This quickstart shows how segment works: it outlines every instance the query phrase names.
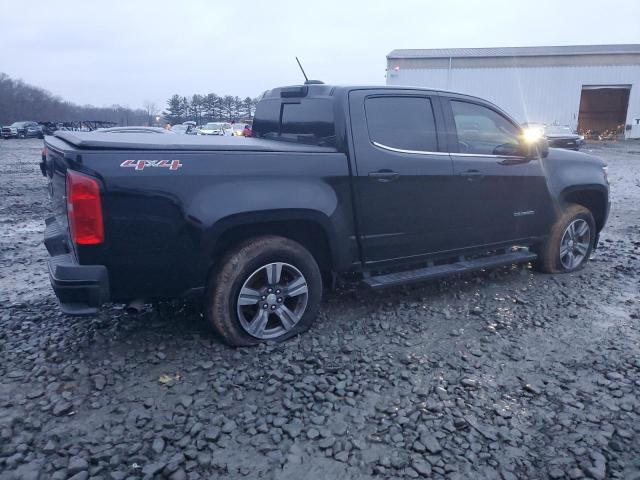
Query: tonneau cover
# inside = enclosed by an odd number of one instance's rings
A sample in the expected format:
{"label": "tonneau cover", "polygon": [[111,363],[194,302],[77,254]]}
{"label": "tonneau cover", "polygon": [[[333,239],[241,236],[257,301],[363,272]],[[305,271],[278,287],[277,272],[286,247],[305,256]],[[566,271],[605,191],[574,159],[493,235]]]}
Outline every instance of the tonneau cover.
{"label": "tonneau cover", "polygon": [[325,153],[337,152],[335,148],[272,140],[242,137],[226,136],[204,136],[173,134],[132,133],[85,132],[69,131],[55,131],[54,136],[61,139],[79,149],[141,150],[230,151],[296,152]]}

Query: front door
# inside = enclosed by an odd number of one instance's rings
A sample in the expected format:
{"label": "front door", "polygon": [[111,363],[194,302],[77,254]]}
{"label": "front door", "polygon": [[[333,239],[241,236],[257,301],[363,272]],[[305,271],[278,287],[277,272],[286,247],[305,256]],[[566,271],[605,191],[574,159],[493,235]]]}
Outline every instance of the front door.
{"label": "front door", "polygon": [[547,227],[545,219],[552,218],[550,197],[541,159],[528,157],[522,154],[522,132],[520,127],[497,110],[488,105],[465,98],[452,98],[442,99],[452,142],[451,155],[453,160],[457,197],[452,206],[452,248],[480,247],[509,242],[523,241],[546,233]]}
{"label": "front door", "polygon": [[424,91],[399,90],[357,90],[350,93],[349,100],[356,166],[354,177],[359,232],[364,262],[369,265],[402,259],[417,260],[427,254],[446,249],[450,224],[447,209],[453,191],[452,176],[453,170],[451,158],[446,151],[446,138],[443,131],[443,118],[438,96]]}

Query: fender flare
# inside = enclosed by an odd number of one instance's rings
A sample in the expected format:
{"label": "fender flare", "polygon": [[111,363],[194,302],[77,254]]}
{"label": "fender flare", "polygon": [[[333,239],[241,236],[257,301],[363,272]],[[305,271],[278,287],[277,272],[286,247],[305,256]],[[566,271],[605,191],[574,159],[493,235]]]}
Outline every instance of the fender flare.
{"label": "fender flare", "polygon": [[342,262],[341,253],[344,247],[340,245],[335,232],[335,228],[327,215],[320,211],[310,209],[295,208],[291,209],[260,210],[237,213],[221,218],[203,235],[202,256],[202,263],[207,265],[207,270],[212,266],[214,255],[220,239],[224,234],[236,228],[260,224],[295,222],[300,221],[309,222],[318,226],[324,234],[329,248],[330,261],[332,266],[338,265]]}
{"label": "fender flare", "polygon": [[[608,190],[604,185],[594,183],[592,184],[587,184],[573,185],[566,187],[560,192],[559,199],[561,203],[575,203],[571,200],[567,200],[568,197],[575,194],[585,194],[590,195],[595,194],[597,197],[598,206],[602,209],[601,212],[592,211],[596,221],[599,231],[603,227],[607,219],[609,211]],[[599,213],[602,217],[597,217]]]}

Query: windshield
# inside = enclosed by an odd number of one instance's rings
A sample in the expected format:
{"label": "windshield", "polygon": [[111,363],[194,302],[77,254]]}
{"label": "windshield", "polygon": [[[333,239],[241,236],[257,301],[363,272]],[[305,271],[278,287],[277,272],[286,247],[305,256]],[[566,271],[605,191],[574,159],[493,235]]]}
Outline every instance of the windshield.
{"label": "windshield", "polygon": [[571,134],[573,133],[570,128],[571,127],[565,126],[548,126],[544,131],[548,134]]}
{"label": "windshield", "polygon": [[26,122],[15,122],[10,126],[13,127],[20,127],[24,126]]}
{"label": "windshield", "polygon": [[203,128],[208,130],[221,129],[222,129],[222,124],[218,123],[207,123]]}

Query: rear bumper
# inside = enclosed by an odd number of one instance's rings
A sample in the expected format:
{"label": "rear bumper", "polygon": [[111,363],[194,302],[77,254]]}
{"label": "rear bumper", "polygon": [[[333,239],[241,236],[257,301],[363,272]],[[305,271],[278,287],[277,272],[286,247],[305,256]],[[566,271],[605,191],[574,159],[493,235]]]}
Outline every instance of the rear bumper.
{"label": "rear bumper", "polygon": [[45,238],[44,243],[51,256],[48,261],[49,276],[52,287],[60,303],[63,313],[73,315],[88,315],[96,313],[103,303],[109,302],[109,289],[108,272],[106,267],[102,265],[79,265],[72,252],[67,251],[66,234],[59,226],[54,217],[50,217],[46,222]]}

